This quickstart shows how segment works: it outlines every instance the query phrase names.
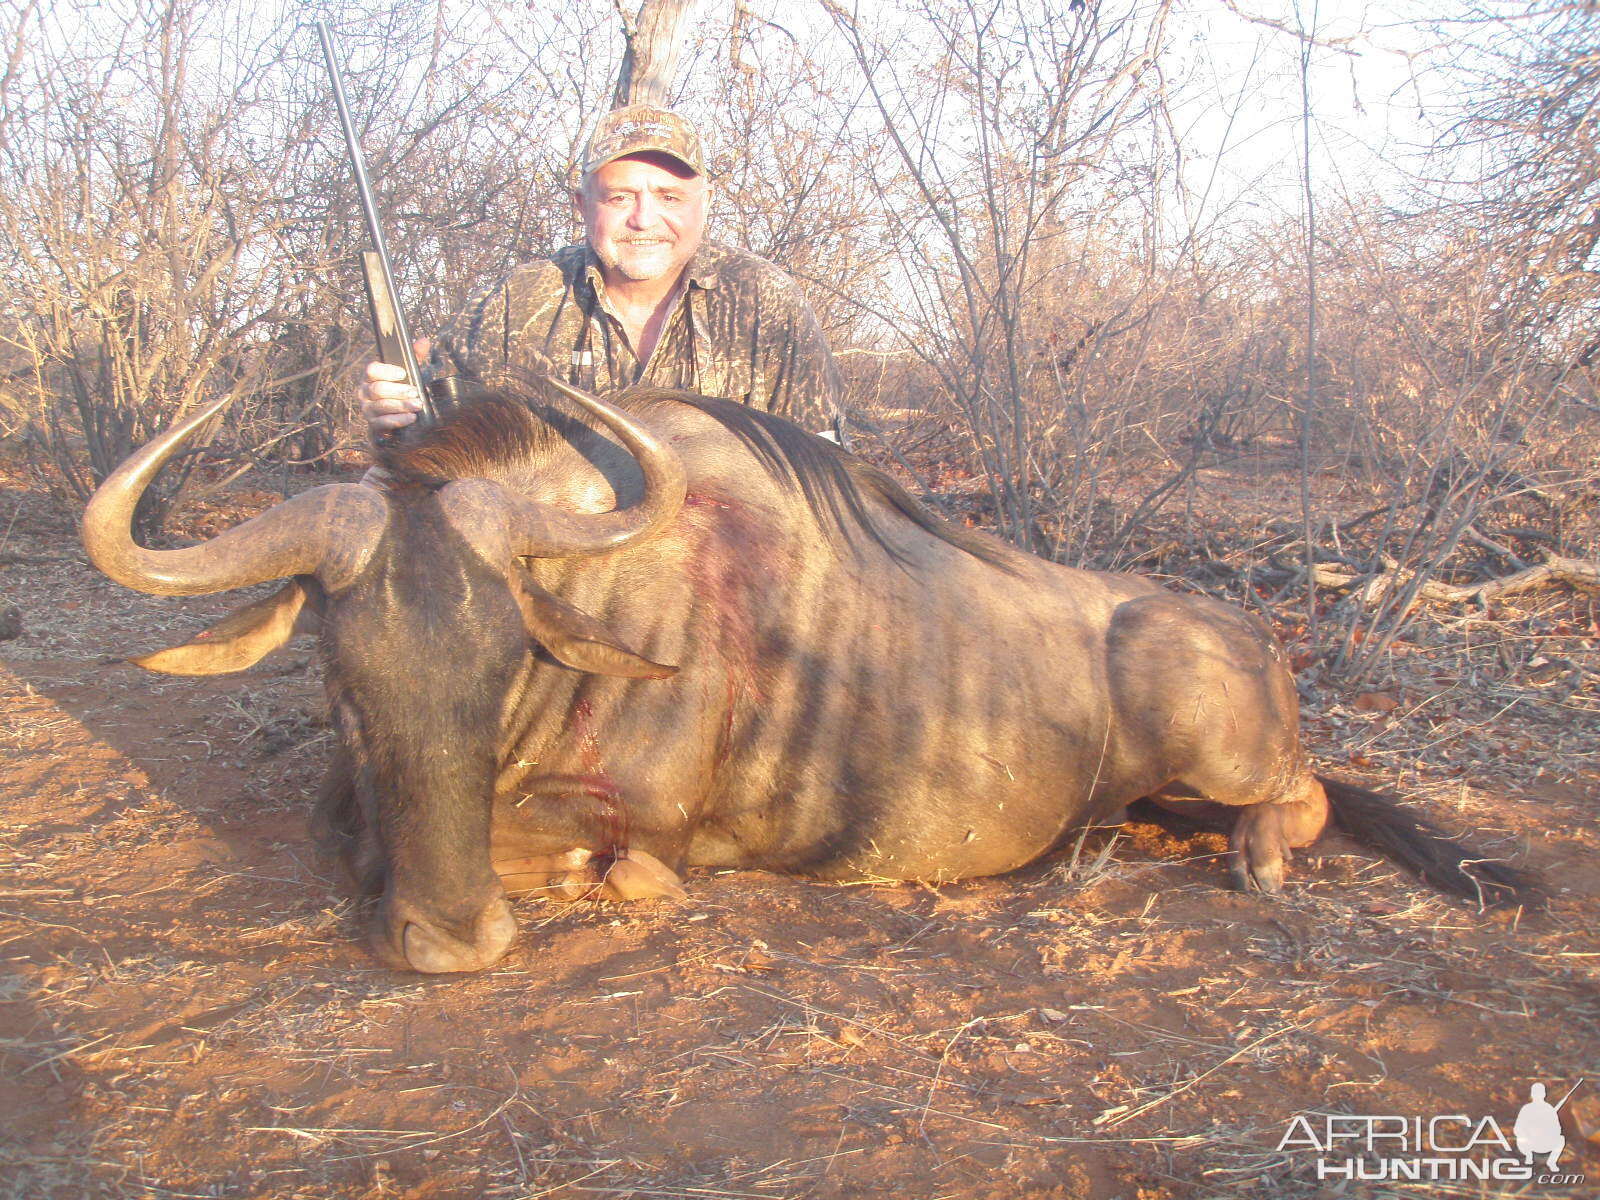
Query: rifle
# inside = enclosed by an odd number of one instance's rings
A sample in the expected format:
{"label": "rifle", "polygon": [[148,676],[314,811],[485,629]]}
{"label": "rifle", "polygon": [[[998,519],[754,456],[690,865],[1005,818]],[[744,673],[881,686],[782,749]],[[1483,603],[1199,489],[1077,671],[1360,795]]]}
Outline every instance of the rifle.
{"label": "rifle", "polygon": [[372,249],[362,249],[359,259],[380,361],[404,368],[407,382],[418,391],[423,406],[417,422],[423,426],[436,422],[438,414],[429,391],[423,385],[411,338],[397,297],[393,272],[347,101],[330,31],[326,22],[318,19],[315,25],[324,55]]}

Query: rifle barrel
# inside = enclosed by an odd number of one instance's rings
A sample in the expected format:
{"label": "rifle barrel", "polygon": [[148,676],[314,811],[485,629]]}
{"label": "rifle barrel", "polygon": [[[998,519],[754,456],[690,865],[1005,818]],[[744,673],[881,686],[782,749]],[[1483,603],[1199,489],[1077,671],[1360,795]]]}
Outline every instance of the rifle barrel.
{"label": "rifle barrel", "polygon": [[422,385],[421,374],[395,286],[395,278],[346,95],[330,29],[324,20],[316,20],[315,25],[331,80],[333,93],[368,233],[380,273],[380,286],[388,292],[387,304],[376,295],[371,270],[365,272],[381,360],[405,369],[408,383],[418,391],[423,407],[421,422],[430,424],[437,418],[429,394]]}

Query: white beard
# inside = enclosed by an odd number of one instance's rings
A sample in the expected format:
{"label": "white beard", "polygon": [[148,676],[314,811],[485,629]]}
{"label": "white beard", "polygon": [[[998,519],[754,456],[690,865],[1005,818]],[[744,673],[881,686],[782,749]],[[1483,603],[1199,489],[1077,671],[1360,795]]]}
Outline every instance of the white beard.
{"label": "white beard", "polygon": [[676,243],[663,239],[642,246],[628,242],[610,241],[596,248],[596,255],[605,267],[634,282],[646,282],[660,279],[677,270],[679,266],[675,256]]}

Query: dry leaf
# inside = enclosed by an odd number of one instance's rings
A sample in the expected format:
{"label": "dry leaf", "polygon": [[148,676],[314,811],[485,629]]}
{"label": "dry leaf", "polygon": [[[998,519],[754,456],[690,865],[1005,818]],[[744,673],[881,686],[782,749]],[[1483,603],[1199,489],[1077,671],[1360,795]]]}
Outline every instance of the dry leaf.
{"label": "dry leaf", "polygon": [[1362,692],[1355,698],[1354,706],[1357,711],[1368,712],[1390,712],[1399,706],[1400,700],[1398,694],[1394,692]]}

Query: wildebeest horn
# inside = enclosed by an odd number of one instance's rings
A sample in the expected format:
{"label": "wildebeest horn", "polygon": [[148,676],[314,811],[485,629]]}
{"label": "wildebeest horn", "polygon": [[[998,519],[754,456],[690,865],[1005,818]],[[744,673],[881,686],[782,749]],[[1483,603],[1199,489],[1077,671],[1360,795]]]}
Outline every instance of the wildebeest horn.
{"label": "wildebeest horn", "polygon": [[317,575],[329,588],[337,588],[361,571],[386,522],[386,503],[375,490],[352,484],[327,485],[302,493],[205,543],[181,549],[156,551],[139,546],[131,537],[131,521],[140,496],[164,464],[203,425],[228,405],[227,397],[152,440],[119,466],[102,484],[86,507],[81,530],[83,543],[94,566],[124,586],[154,595],[199,595],[225,591],[292,575]]}
{"label": "wildebeest horn", "polygon": [[644,474],[645,490],[640,504],[598,515],[574,514],[506,492],[512,514],[512,553],[524,557],[556,557],[600,553],[653,533],[673,519],[683,504],[687,489],[685,469],[677,453],[623,410],[579,389],[551,379],[554,388],[604,423],[637,459]]}

